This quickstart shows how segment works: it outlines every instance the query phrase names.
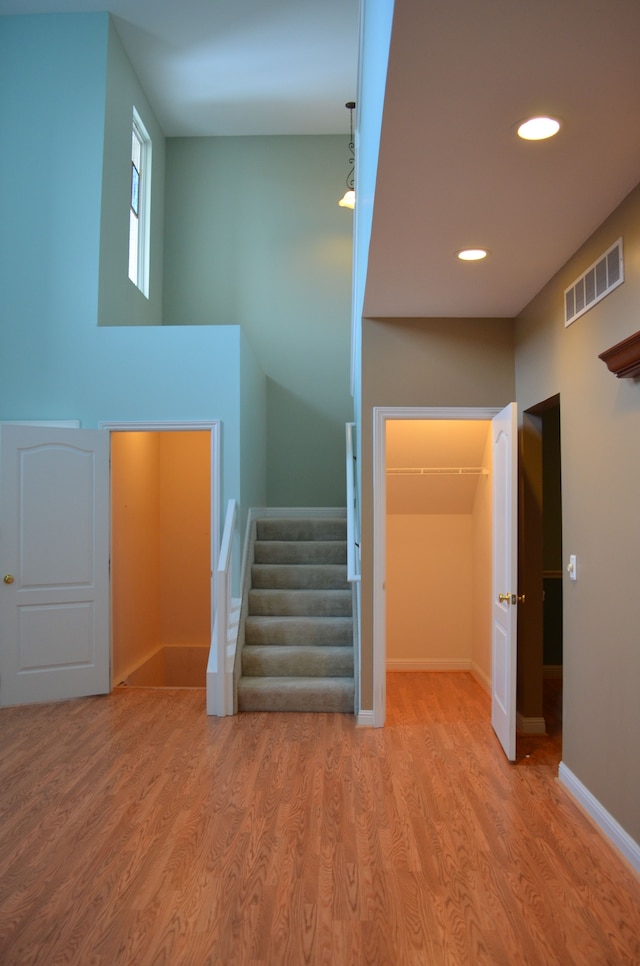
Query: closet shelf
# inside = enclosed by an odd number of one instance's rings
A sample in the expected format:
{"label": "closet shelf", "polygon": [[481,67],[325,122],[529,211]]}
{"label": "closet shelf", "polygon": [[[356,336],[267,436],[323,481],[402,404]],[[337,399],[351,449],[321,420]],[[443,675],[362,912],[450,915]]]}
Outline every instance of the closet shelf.
{"label": "closet shelf", "polygon": [[597,356],[604,361],[610,371],[620,378],[627,378],[640,376],[640,332],[637,332],[601,353]]}
{"label": "closet shelf", "polygon": [[386,472],[388,476],[441,476],[445,475],[468,476],[488,475],[488,470],[483,467],[388,467]]}

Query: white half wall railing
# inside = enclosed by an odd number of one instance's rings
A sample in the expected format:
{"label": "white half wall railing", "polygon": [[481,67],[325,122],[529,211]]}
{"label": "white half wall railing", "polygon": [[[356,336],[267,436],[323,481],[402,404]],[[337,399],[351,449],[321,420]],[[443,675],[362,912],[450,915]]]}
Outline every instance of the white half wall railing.
{"label": "white half wall railing", "polygon": [[238,635],[240,608],[240,600],[232,598],[233,546],[237,515],[237,503],[233,500],[229,500],[227,508],[216,576],[217,603],[206,675],[206,696],[207,714],[218,716],[232,715],[234,711],[233,672]]}

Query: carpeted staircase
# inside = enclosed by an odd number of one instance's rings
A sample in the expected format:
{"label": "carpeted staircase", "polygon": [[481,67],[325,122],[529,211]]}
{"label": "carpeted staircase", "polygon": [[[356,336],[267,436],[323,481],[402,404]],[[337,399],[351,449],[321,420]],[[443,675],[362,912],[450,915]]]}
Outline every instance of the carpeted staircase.
{"label": "carpeted staircase", "polygon": [[352,590],[346,578],[346,520],[342,518],[269,518],[257,520],[254,554],[242,653],[242,670],[237,692],[239,711],[301,711],[354,713]]}

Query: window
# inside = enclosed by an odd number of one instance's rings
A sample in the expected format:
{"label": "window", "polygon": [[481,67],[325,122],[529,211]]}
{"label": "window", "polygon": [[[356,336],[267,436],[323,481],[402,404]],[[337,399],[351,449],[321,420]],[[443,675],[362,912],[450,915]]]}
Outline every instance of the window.
{"label": "window", "polygon": [[149,293],[149,246],[151,158],[151,140],[135,107],[133,111],[132,135],[129,228],[129,263],[128,274],[130,279],[148,299]]}

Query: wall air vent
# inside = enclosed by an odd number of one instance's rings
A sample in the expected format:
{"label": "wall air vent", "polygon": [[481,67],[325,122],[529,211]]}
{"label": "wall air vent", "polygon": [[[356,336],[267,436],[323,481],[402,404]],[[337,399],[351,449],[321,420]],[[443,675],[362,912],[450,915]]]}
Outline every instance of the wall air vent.
{"label": "wall air vent", "polygon": [[623,248],[622,238],[620,238],[571,285],[564,292],[565,306],[565,326],[569,325],[590,309],[624,281]]}

